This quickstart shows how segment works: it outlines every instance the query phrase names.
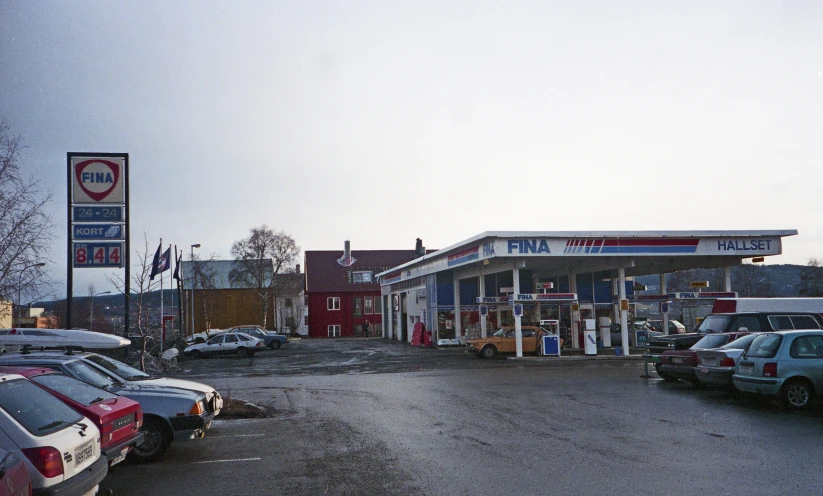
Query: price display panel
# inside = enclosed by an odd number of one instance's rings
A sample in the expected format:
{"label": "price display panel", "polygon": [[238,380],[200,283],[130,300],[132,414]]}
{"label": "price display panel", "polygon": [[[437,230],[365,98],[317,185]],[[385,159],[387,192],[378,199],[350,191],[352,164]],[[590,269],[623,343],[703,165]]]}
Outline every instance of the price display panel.
{"label": "price display panel", "polygon": [[124,243],[117,243],[92,242],[88,243],[73,243],[73,268],[119,268],[123,267],[123,261]]}

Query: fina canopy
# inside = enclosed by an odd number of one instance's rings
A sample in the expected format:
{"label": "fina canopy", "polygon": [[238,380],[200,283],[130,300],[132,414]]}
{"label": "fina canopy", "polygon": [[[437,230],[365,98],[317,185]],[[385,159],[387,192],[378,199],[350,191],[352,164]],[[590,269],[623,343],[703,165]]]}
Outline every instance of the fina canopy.
{"label": "fina canopy", "polygon": [[782,254],[782,237],[797,235],[797,230],[747,230],[743,231],[572,231],[568,232],[534,231],[492,231],[483,233],[451,246],[416,259],[378,275],[382,286],[447,270],[459,270],[481,264],[492,270],[510,269],[514,260],[518,261],[520,268],[532,268],[556,275],[610,270],[625,267],[627,275],[645,275],[699,267],[704,268],[722,267],[740,264],[743,259]]}

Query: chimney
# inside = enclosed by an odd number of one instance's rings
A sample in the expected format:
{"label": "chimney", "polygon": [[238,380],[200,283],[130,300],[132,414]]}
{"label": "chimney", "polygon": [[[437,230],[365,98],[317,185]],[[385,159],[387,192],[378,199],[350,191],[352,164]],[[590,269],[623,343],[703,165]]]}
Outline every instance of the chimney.
{"label": "chimney", "polygon": [[344,243],[344,252],[343,257],[345,258],[349,258],[350,256],[350,241],[348,240],[347,239]]}
{"label": "chimney", "polygon": [[355,258],[351,257],[350,245],[350,241],[346,240],[344,243],[344,252],[342,257],[337,260],[338,264],[344,267],[350,267],[356,262]]}
{"label": "chimney", "polygon": [[301,272],[301,266],[300,264],[296,264],[295,267],[295,272],[296,274],[300,274]]}
{"label": "chimney", "polygon": [[416,239],[415,254],[415,258],[421,257],[425,255],[425,248],[422,244],[422,240],[419,238]]}

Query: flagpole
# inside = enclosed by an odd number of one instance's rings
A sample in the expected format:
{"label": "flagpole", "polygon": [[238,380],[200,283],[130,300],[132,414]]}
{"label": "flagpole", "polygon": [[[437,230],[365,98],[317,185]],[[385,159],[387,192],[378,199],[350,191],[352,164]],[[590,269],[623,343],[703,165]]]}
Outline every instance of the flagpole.
{"label": "flagpole", "polygon": [[[160,316],[160,325],[161,323],[160,332],[160,353],[163,354],[163,341],[164,319],[163,321],[164,314],[163,281],[163,271],[160,272],[161,293]],[[162,238],[160,238],[160,249],[162,254]]]}

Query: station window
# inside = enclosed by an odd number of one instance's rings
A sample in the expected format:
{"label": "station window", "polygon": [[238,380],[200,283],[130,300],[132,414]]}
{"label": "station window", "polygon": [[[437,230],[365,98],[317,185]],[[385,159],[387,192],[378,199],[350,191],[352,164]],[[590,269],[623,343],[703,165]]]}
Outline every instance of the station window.
{"label": "station window", "polygon": [[327,310],[340,310],[340,298],[338,297],[328,297],[327,300]]}
{"label": "station window", "polygon": [[365,297],[364,300],[364,313],[367,314],[372,314],[373,312],[373,302],[374,298],[372,297]]}
{"label": "station window", "polygon": [[341,333],[341,326],[339,325],[328,325],[327,330],[328,328],[328,337],[340,337]]}

